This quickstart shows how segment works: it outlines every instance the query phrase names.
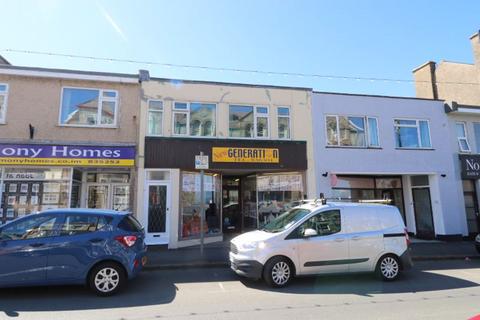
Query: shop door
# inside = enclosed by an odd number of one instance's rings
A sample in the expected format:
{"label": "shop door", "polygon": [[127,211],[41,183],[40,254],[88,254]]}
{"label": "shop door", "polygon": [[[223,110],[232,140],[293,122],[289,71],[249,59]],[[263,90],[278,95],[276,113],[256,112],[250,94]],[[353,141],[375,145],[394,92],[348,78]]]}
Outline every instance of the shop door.
{"label": "shop door", "polygon": [[222,196],[222,206],[223,228],[223,232],[226,233],[232,232],[233,233],[237,233],[241,232],[241,221],[242,223],[240,196],[240,178],[232,177],[223,177]]}
{"label": "shop door", "polygon": [[416,225],[416,234],[417,238],[432,239],[435,237],[433,218],[431,202],[430,191],[428,187],[424,188],[414,188],[412,189],[414,209]]}
{"label": "shop door", "polygon": [[146,202],[145,207],[147,211],[146,218],[147,216],[146,227],[146,238],[145,240],[148,245],[152,245],[169,244],[169,232],[170,210],[170,194],[169,185],[165,183],[149,183],[147,186],[148,194],[145,200]]}

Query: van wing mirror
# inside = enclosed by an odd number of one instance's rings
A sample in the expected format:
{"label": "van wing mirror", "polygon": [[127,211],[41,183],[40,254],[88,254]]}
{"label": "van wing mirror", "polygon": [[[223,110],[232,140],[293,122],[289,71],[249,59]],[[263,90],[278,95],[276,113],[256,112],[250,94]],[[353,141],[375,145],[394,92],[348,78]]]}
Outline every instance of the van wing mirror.
{"label": "van wing mirror", "polygon": [[318,232],[314,229],[308,228],[304,230],[303,236],[307,238],[310,237],[317,236],[318,234]]}

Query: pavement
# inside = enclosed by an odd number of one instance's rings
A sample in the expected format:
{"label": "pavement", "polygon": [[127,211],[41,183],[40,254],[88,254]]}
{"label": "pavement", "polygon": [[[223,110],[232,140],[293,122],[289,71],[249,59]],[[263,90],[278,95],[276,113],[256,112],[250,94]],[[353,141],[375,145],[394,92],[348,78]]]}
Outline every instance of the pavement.
{"label": "pavement", "polygon": [[[153,269],[170,269],[190,267],[200,268],[209,267],[223,267],[229,265],[229,240],[221,242],[208,244],[205,245],[203,254],[200,253],[200,246],[195,246],[177,249],[168,249],[165,247],[153,246],[149,246],[148,251],[148,262],[146,268]],[[457,241],[453,242],[433,241],[424,241],[412,239],[411,250],[412,259],[415,261],[432,260],[459,260],[480,259],[480,254],[476,251],[475,246],[473,241]]]}
{"label": "pavement", "polygon": [[397,320],[416,319],[437,320],[468,319],[480,313],[480,259],[470,260],[418,261],[412,269],[402,275],[397,281],[384,282],[369,274],[307,277],[295,278],[287,288],[273,289],[261,281],[251,281],[238,276],[228,268],[181,268],[165,270],[151,270],[143,272],[115,296],[104,298],[97,297],[83,286],[71,286],[0,289],[0,319],[33,320],[147,320],[169,319],[176,320],[217,320],[264,319],[287,320],[297,319],[308,320],[380,319]]}

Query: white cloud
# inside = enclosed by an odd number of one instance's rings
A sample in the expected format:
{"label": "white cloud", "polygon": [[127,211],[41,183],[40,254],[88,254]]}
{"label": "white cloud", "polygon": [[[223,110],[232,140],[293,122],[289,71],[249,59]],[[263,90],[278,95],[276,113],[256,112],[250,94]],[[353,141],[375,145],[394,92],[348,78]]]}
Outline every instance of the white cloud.
{"label": "white cloud", "polygon": [[96,4],[98,8],[104,17],[107,21],[112,27],[119,36],[126,42],[128,41],[128,40],[122,29],[120,27],[112,17],[99,2],[96,2]]}

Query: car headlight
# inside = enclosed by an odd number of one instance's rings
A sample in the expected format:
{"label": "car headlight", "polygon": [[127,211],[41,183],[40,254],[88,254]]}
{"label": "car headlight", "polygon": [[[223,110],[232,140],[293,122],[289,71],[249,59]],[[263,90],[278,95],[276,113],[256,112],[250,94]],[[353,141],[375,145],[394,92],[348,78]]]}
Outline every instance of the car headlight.
{"label": "car headlight", "polygon": [[478,234],[475,239],[476,242],[480,242],[480,234]]}
{"label": "car headlight", "polygon": [[244,250],[250,250],[263,249],[266,247],[266,243],[262,241],[258,242],[254,242],[244,243],[240,247]]}

